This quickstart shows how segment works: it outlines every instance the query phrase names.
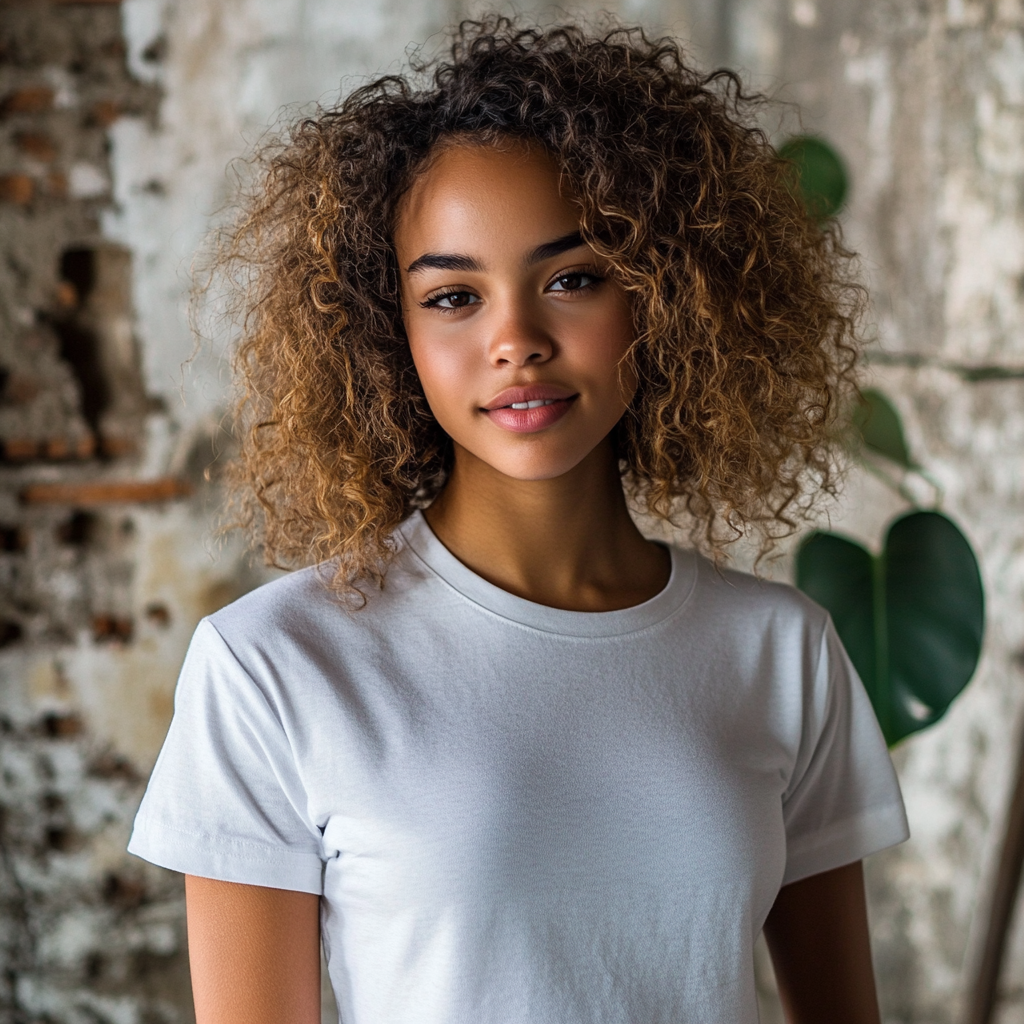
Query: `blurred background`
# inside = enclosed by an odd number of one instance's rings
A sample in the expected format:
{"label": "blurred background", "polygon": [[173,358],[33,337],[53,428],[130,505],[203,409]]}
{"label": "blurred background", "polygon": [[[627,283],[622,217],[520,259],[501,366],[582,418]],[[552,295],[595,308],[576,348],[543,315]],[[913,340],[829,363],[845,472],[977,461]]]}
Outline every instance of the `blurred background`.
{"label": "blurred background", "polygon": [[[215,539],[218,492],[203,474],[229,447],[222,425],[227,379],[218,343],[195,350],[186,315],[190,262],[233,180],[225,169],[279,119],[399,65],[410,46],[440,47],[445,26],[484,9],[454,0],[115,0],[71,3],[10,0],[0,8],[0,826],[0,1023],[172,1024],[191,1020],[181,877],[126,856],[130,824],[171,715],[176,672],[197,620],[269,577],[235,542]],[[696,64],[736,68],[749,86],[784,101],[764,125],[774,139],[819,137],[844,166],[849,189],[838,215],[871,291],[867,381],[887,397],[902,420],[910,467],[927,466],[927,475],[855,465],[830,525],[877,551],[888,520],[913,504],[941,502],[977,552],[988,605],[985,645],[976,677],[935,727],[904,740],[894,751],[914,836],[867,864],[874,943],[884,1017],[891,1024],[1024,1022],[1024,921],[1016,922],[1014,791],[1024,702],[1024,464],[1024,0],[634,0],[556,9],[523,1],[518,12],[544,22],[606,11],[685,41]],[[993,981],[993,919],[1006,951],[987,1018],[970,1007],[981,974]],[[766,959],[758,953],[764,1021],[781,1021]],[[767,571],[792,579],[789,555]],[[880,478],[898,471],[903,493]]]}

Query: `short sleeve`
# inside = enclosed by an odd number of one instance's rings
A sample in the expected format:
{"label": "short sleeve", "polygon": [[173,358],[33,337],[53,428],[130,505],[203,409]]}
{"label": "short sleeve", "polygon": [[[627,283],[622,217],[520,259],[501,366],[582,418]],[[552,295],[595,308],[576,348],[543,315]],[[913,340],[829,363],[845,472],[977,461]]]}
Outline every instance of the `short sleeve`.
{"label": "short sleeve", "polygon": [[172,722],[139,810],[128,849],[132,854],[172,870],[209,878],[320,894],[322,890],[322,848],[320,832],[307,817],[305,794],[284,728],[263,693],[235,658],[216,628],[206,619],[196,629],[178,681]]}
{"label": "short sleeve", "polygon": [[909,830],[898,781],[869,698],[829,619],[823,634],[815,678],[805,690],[801,743],[794,770],[783,798],[783,813],[787,842],[787,861],[783,884],[847,864],[908,839]]}

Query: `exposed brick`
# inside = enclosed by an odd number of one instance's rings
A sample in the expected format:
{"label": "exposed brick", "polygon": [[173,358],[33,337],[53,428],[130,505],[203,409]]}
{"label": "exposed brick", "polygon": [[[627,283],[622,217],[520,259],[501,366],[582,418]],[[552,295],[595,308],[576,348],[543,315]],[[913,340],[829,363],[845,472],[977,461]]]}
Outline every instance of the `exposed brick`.
{"label": "exposed brick", "polygon": [[45,458],[53,460],[60,460],[68,458],[72,453],[72,447],[69,441],[65,438],[52,438],[44,442],[43,447],[43,454]]}
{"label": "exposed brick", "polygon": [[48,483],[31,484],[22,491],[21,498],[25,504],[64,504],[82,506],[113,504],[156,503],[188,497],[194,491],[190,483],[174,476],[142,481],[104,481]]}
{"label": "exposed brick", "polygon": [[54,99],[54,91],[48,86],[34,86],[19,89],[7,94],[0,102],[0,116],[4,116],[20,114],[40,114],[52,108]]}
{"label": "exposed brick", "polygon": [[[0,773],[0,1022],[66,1024],[118,1015],[142,1022],[184,1024],[193,1018],[182,941],[179,879],[126,857],[91,874],[61,870],[60,861],[128,827],[141,795],[144,774],[109,736],[98,737],[81,712],[76,663],[83,644],[114,648],[100,657],[131,658],[136,624],[146,621],[147,643],[175,647],[175,635],[146,613],[148,594],[134,607],[137,538],[125,526],[129,516],[109,500],[166,501],[186,488],[146,480],[106,481],[94,459],[103,436],[103,458],[132,457],[145,435],[146,396],[133,340],[123,326],[132,320],[132,254],[104,240],[99,218],[112,199],[78,174],[76,196],[69,184],[70,167],[89,167],[94,179],[112,180],[107,132],[121,114],[155,115],[161,91],[130,77],[117,3],[62,4],[53,0],[0,0],[0,115],[7,155],[0,173],[0,474],[5,480],[0,523],[0,647],[5,662],[0,693],[0,746],[21,768]],[[156,908],[169,918],[177,938],[140,972],[139,915]],[[44,957],[38,940],[66,920],[89,935],[71,963]],[[17,505],[30,471],[48,485],[71,485],[69,499]],[[120,925],[89,924],[99,910]],[[25,1002],[32,991],[45,992],[45,1006]],[[82,806],[102,808],[100,816],[79,815]],[[36,708],[28,719],[10,708]],[[104,1004],[116,992],[116,1011]]]}
{"label": "exposed brick", "polygon": [[100,442],[100,453],[107,458],[120,458],[135,454],[138,450],[138,443],[136,439],[117,436],[104,436]]}
{"label": "exposed brick", "polygon": [[91,109],[89,119],[91,124],[106,128],[113,124],[121,115],[122,111],[119,102],[112,100],[103,100],[94,104]]}
{"label": "exposed brick", "polygon": [[93,638],[98,642],[119,642],[126,643],[131,640],[134,630],[134,625],[131,618],[108,615],[98,615],[93,618]]}
{"label": "exposed brick", "polygon": [[79,438],[54,437],[42,443],[42,456],[49,460],[85,459],[95,454],[95,442],[91,435]]}
{"label": "exposed brick", "polygon": [[82,720],[78,715],[72,713],[60,714],[55,712],[45,715],[42,724],[42,730],[47,737],[58,739],[66,739],[82,734],[84,727]]}
{"label": "exposed brick", "polygon": [[57,283],[54,295],[57,306],[64,310],[70,310],[76,308],[79,304],[80,295],[77,288],[72,281],[63,280]]}
{"label": "exposed brick", "polygon": [[57,148],[50,137],[41,133],[23,132],[15,136],[15,143],[22,152],[34,159],[48,163],[53,161],[57,155]]}
{"label": "exposed brick", "polygon": [[28,205],[34,196],[35,188],[35,181],[27,174],[7,174],[0,176],[0,201],[20,205]]}
{"label": "exposed brick", "polygon": [[2,441],[2,451],[4,460],[12,462],[22,462],[36,458],[40,450],[40,444],[37,440],[29,438],[15,438]]}

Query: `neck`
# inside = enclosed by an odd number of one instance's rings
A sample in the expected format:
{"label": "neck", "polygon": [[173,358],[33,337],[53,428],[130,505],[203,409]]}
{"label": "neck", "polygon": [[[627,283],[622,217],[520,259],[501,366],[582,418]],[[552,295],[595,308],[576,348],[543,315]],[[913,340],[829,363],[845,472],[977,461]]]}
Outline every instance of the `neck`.
{"label": "neck", "polygon": [[524,481],[505,476],[457,445],[455,463],[446,487],[426,512],[427,521],[442,543],[469,568],[496,585],[527,600],[568,610],[603,611],[632,606],[652,597],[664,587],[670,570],[666,549],[643,538],[629,514],[614,453],[607,441],[569,472],[551,480]]}

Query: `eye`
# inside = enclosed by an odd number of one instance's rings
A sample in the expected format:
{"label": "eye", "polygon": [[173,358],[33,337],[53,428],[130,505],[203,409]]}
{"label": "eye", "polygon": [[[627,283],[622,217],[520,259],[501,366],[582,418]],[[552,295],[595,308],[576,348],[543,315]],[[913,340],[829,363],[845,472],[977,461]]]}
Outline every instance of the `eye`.
{"label": "eye", "polygon": [[581,270],[560,274],[548,287],[547,291],[562,292],[577,292],[589,290],[601,283],[603,279],[595,273]]}
{"label": "eye", "polygon": [[436,308],[443,311],[450,312],[464,308],[479,302],[479,297],[468,291],[460,290],[453,290],[430,296],[419,305],[424,308]]}

